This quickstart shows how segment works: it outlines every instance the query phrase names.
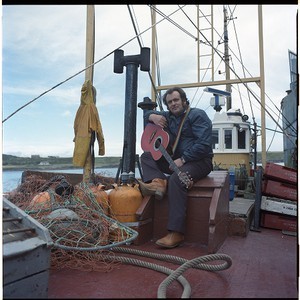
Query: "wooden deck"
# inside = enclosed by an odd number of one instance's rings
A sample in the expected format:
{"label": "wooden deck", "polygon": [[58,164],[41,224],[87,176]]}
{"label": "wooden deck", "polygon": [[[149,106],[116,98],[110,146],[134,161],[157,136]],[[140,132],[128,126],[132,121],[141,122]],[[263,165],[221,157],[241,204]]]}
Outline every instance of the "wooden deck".
{"label": "wooden deck", "polygon": [[[226,270],[212,272],[195,269],[189,269],[183,275],[191,285],[191,298],[298,298],[298,284],[297,237],[282,234],[280,230],[262,228],[261,232],[249,231],[247,237],[229,235],[217,253],[229,255],[232,259],[232,266]],[[152,298],[157,298],[158,287],[167,275],[150,269],[129,265],[121,264],[108,273],[98,272],[87,272],[67,269],[50,271],[49,287],[48,298]],[[143,245],[129,247],[142,250],[173,255],[190,259],[207,254],[197,244],[185,243],[178,248],[165,250],[158,248],[152,240]],[[180,298],[183,290],[181,285],[175,280],[167,289],[167,298]],[[180,266],[156,260],[155,263],[175,270]],[[140,257],[134,257],[146,261],[153,261],[153,259]]]}
{"label": "wooden deck", "polygon": [[[190,268],[183,275],[191,286],[190,298],[298,298],[298,283],[299,269],[297,236],[285,234],[282,230],[270,229],[261,227],[259,231],[251,231],[250,227],[253,216],[254,200],[242,198],[234,198],[229,204],[229,217],[228,234],[221,244],[216,244],[216,254],[225,254],[231,257],[233,263],[228,269],[220,271],[207,271]],[[157,298],[159,287],[167,275],[154,270],[129,264],[118,264],[108,272],[70,269],[50,269],[48,289],[48,298],[55,299],[75,298],[79,299],[126,298]],[[172,249],[161,249],[154,242],[158,238],[152,231],[146,234],[153,237],[140,243],[134,243],[124,247],[154,253],[177,256],[189,260],[210,254],[208,247],[201,239],[196,241],[188,239],[179,247]],[[175,270],[180,265],[155,259],[118,252],[118,256],[135,258],[145,262],[149,262]],[[182,286],[175,280],[167,288],[166,298],[181,298],[183,290]],[[200,229],[192,225],[192,230],[198,233]],[[206,222],[206,232],[210,232]],[[152,218],[145,214],[145,219]],[[210,206],[206,205],[207,213]],[[214,191],[219,188],[214,186]],[[219,211],[211,209],[210,211]]]}
{"label": "wooden deck", "polygon": [[[216,253],[230,255],[233,264],[228,269],[220,271],[208,271],[190,268],[183,275],[191,286],[190,298],[299,298],[298,286],[299,265],[298,258],[297,237],[285,234],[280,230],[271,229],[260,227],[260,231],[251,231],[250,229],[253,218],[254,200],[242,198],[235,198],[229,204],[230,216],[229,235]],[[154,270],[128,264],[121,264],[109,272],[80,271],[67,269],[61,270],[50,270],[49,289],[49,298],[152,298],[157,298],[160,285],[165,279],[167,275]],[[185,242],[180,247],[172,249],[162,249],[157,247],[154,239],[141,245],[131,245],[126,247],[143,251],[180,257],[190,260],[201,256],[208,255],[207,248],[200,243]],[[175,270],[180,266],[169,262],[134,255],[115,253],[119,256],[129,257],[156,264]],[[181,298],[184,289],[176,280],[167,287],[166,298]]]}

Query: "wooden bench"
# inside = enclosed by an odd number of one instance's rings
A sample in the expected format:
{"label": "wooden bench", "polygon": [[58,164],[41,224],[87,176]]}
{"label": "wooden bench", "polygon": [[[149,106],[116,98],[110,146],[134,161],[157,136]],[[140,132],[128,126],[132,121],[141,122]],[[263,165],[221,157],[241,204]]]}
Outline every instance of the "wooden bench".
{"label": "wooden bench", "polygon": [[[196,182],[192,188],[188,193],[185,242],[199,243],[199,245],[207,248],[207,252],[211,253],[215,253],[219,248],[227,237],[229,222],[229,175],[227,171],[212,171],[208,176]],[[152,197],[144,197],[143,201],[136,213],[138,221],[134,227],[139,232],[139,236],[135,242],[137,244],[141,244],[152,239],[158,239],[167,234],[168,208],[168,195],[167,195],[159,202]]]}
{"label": "wooden bench", "polygon": [[[188,203],[187,210],[185,242],[197,243],[201,246],[206,247],[208,253],[215,253],[219,248],[227,237],[230,219],[229,214],[229,175],[227,171],[212,171],[208,176],[196,182],[192,188],[188,193]],[[136,212],[137,222],[125,223],[124,224],[136,230],[139,234],[136,240],[134,240],[134,244],[139,245],[149,241],[152,239],[156,240],[167,234],[168,208],[168,194],[161,201],[157,201],[152,197],[144,197],[142,203]],[[44,179],[48,180],[58,174],[53,172],[23,171],[23,179],[31,175],[42,175]],[[82,181],[82,174],[65,174],[70,183],[74,185]],[[114,178],[109,178],[109,183],[113,182]],[[105,184],[104,177],[99,180]]]}

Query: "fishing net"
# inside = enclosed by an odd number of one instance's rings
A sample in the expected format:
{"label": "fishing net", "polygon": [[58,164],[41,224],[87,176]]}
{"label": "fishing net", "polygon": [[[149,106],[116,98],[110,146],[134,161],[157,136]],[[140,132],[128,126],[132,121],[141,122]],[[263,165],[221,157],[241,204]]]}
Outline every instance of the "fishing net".
{"label": "fishing net", "polygon": [[51,267],[56,269],[63,268],[68,268],[79,269],[88,271],[95,270],[110,271],[118,262],[107,259],[107,254],[113,255],[111,250],[113,247],[131,243],[138,235],[136,231],[116,220],[110,208],[107,186],[101,184],[95,185],[82,182],[73,186],[69,184],[69,180],[66,176],[58,175],[53,177],[49,180],[44,179],[38,175],[30,175],[19,185],[17,189],[7,194],[6,198],[39,222],[48,229],[54,244],[51,254]]}

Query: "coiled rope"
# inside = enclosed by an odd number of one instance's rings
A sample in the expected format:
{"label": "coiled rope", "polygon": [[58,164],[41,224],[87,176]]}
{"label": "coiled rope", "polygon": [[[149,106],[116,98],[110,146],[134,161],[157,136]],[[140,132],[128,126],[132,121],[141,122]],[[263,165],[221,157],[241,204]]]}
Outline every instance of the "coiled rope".
{"label": "coiled rope", "polygon": [[[192,268],[204,270],[209,271],[219,271],[227,269],[232,265],[232,261],[231,257],[225,254],[212,254],[198,257],[191,260],[188,260],[180,257],[169,255],[155,253],[139,250],[122,247],[113,247],[111,250],[114,252],[120,252],[124,253],[137,255],[141,256],[179,264],[182,265],[175,270],[175,271],[159,265],[142,261],[140,260],[124,257],[117,256],[115,257],[111,257],[111,259],[115,259],[121,262],[135,265],[155,270],[169,275],[160,285],[158,289],[157,296],[159,298],[166,298],[166,294],[167,288],[174,280],[178,280],[183,287],[183,292],[181,298],[190,298],[191,290],[190,284],[188,282],[182,275],[187,269]],[[218,264],[206,264],[209,262],[223,259],[224,263]]]}
{"label": "coiled rope", "polygon": [[[133,265],[150,269],[164,273],[170,276],[172,275],[173,271],[173,270],[163,266],[158,265],[153,263],[147,262],[137,259],[119,256],[109,256],[109,259],[114,260],[116,260],[120,262]],[[179,282],[183,287],[182,299],[183,298],[188,298],[191,293],[191,287],[189,283],[183,276],[179,275],[175,279],[179,281]]]}
{"label": "coiled rope", "polygon": [[[169,275],[160,285],[158,289],[158,298],[166,298],[166,291],[168,286],[177,278],[182,274],[189,268],[200,263],[206,267],[202,268],[205,270],[212,271],[216,271],[224,270],[224,265],[226,270],[228,268],[231,266],[232,262],[231,258],[227,255],[223,254],[210,254],[212,255],[208,255],[196,258],[186,262]],[[223,260],[226,262],[225,263],[221,265],[222,267],[220,268],[220,265],[206,265],[202,263],[205,262],[213,261],[215,260]]]}

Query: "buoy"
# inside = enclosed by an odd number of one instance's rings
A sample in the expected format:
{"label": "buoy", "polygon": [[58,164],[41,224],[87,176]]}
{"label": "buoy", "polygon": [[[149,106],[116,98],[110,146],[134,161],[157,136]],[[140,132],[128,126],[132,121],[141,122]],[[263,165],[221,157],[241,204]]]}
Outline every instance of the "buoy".
{"label": "buoy", "polygon": [[137,222],[136,211],[140,206],[143,198],[141,193],[139,190],[138,185],[131,186],[129,185],[123,185],[117,186],[119,185],[114,184],[114,189],[109,194],[110,216],[120,222]]}
{"label": "buoy", "polygon": [[31,208],[38,209],[50,209],[51,207],[51,197],[49,193],[50,192],[44,191],[46,192],[41,192],[36,195],[31,201],[29,205]]}
{"label": "buoy", "polygon": [[103,185],[99,185],[97,186],[93,186],[89,188],[92,190],[92,191],[98,204],[101,206],[105,214],[108,215],[109,213],[109,199],[108,195],[105,191],[105,186]]}

